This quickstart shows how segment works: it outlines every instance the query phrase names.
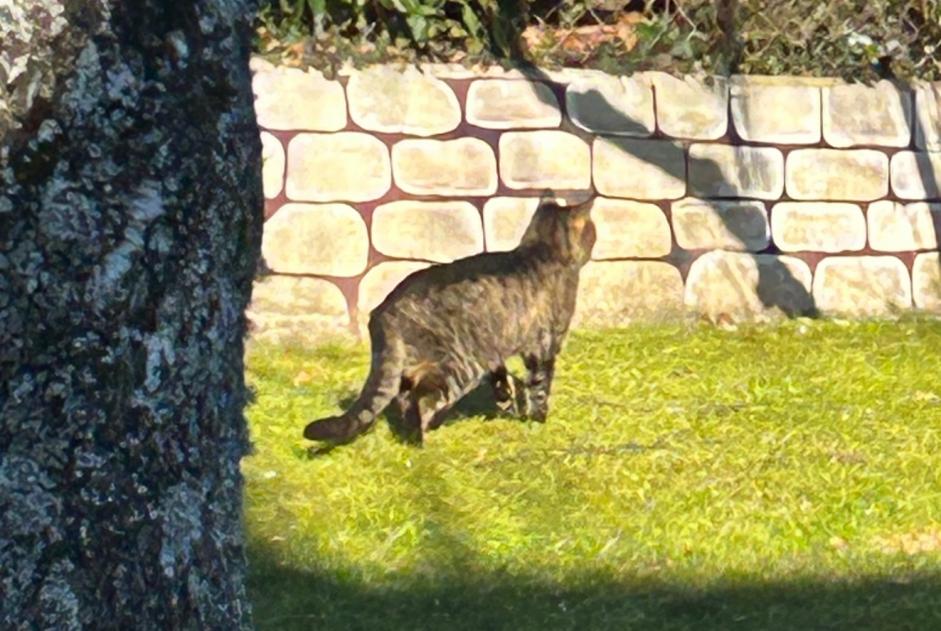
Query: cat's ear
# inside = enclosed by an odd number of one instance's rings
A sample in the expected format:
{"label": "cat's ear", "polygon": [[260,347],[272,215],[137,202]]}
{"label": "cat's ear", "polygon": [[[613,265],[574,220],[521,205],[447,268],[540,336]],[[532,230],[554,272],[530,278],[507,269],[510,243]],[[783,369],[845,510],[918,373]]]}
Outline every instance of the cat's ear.
{"label": "cat's ear", "polygon": [[540,199],[539,204],[521,240],[521,245],[530,245],[536,243],[542,243],[554,245],[557,237],[560,209],[554,198]]}
{"label": "cat's ear", "polygon": [[539,197],[539,206],[549,203],[556,203],[557,197],[555,193],[552,189],[546,188],[541,193]]}
{"label": "cat's ear", "polygon": [[581,264],[585,264],[590,260],[592,251],[597,239],[597,233],[594,223],[589,219],[582,229],[578,241],[578,251],[576,257],[577,261]]}
{"label": "cat's ear", "polygon": [[590,215],[593,201],[587,201],[572,208],[569,225],[573,252],[572,257],[578,264],[585,264],[590,258],[597,236],[595,227]]}

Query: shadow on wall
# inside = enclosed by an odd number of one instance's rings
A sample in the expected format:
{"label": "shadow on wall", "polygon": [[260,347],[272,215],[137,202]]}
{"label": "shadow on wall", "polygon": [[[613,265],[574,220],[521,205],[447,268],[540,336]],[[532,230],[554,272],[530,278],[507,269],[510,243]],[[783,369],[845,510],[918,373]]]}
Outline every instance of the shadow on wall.
{"label": "shadow on wall", "polygon": [[[758,270],[757,297],[765,308],[779,310],[790,317],[805,316],[815,317],[819,315],[813,295],[776,254],[777,250],[772,239],[766,249],[760,252],[749,252]],[[519,30],[521,24],[519,0],[498,0],[496,21],[514,32],[514,36],[506,39],[510,43],[508,49],[490,51],[497,57],[509,56],[516,69],[531,80],[555,84],[547,73],[526,61],[519,46],[522,39]],[[674,164],[655,165],[671,176],[685,181],[687,173],[697,173],[697,180],[712,183],[712,190],[737,191],[737,186],[727,181],[718,164],[711,160],[692,156],[686,153],[686,173],[678,172]],[[594,91],[591,95],[592,108],[602,120],[613,121],[618,129],[641,138],[650,136],[647,128],[610,104],[601,93]],[[746,243],[751,235],[743,233],[744,226],[728,220],[728,216],[717,207],[717,200],[704,200],[710,203],[727,230],[742,242]],[[567,118],[563,116],[563,130],[582,136],[585,134]],[[926,184],[933,181],[931,166],[919,163],[922,179]],[[637,159],[645,159],[623,144],[616,144],[617,148]],[[726,40],[733,43],[735,33],[729,32]],[[732,192],[727,199],[737,199],[738,195]],[[724,3],[727,9],[734,10],[732,4]],[[544,94],[537,92],[537,96],[545,98]],[[731,21],[723,28],[730,29]],[[732,124],[729,116],[730,129]]]}
{"label": "shadow on wall", "polygon": [[[930,160],[916,159],[919,178],[924,191],[924,200],[931,200],[941,198],[941,190]],[[889,80],[895,88],[899,98],[900,106],[903,110],[908,109],[909,105],[905,100],[903,94],[910,90],[909,86],[893,77]],[[934,232],[935,243],[941,245],[941,227],[938,216],[931,212],[932,218],[931,224]],[[913,130],[917,124],[917,94],[913,94],[910,113]],[[908,150],[918,151],[913,135]],[[941,265],[941,257],[939,257],[939,265]]]}
{"label": "shadow on wall", "polygon": [[936,606],[936,596],[941,588],[941,575],[925,574],[903,581],[877,577],[848,582],[816,578],[763,582],[745,577],[718,580],[713,586],[695,587],[656,578],[596,573],[550,578],[474,570],[473,557],[464,558],[461,545],[456,548],[448,574],[417,578],[412,574],[390,577],[382,588],[355,577],[304,571],[275,564],[276,551],[254,547],[249,554],[252,570],[248,586],[258,630],[359,629],[539,630],[554,629],[688,629],[715,631],[731,629],[762,629],[768,631],[804,629],[892,629],[898,631],[941,628],[941,611]]}
{"label": "shadow on wall", "polygon": [[[756,293],[765,308],[779,310],[789,317],[806,316],[815,317],[819,315],[812,294],[808,289],[776,255],[777,251],[773,244],[761,252],[747,252],[755,261],[758,273]],[[696,181],[709,182],[713,190],[736,191],[738,186],[726,180],[718,163],[712,160],[690,156],[687,151],[685,171],[675,168],[675,163],[666,162],[656,166],[669,175],[685,181],[688,173],[696,173]],[[591,90],[593,113],[603,120],[613,121],[617,128],[626,133],[635,133],[639,137],[650,136],[645,127],[610,104],[600,92]],[[728,220],[728,215],[720,210],[717,203],[722,200],[703,200],[711,204],[727,230],[743,243],[754,236],[744,232],[745,225]],[[541,69],[528,64],[521,64],[516,68],[530,80],[552,83],[551,77]],[[563,130],[580,135],[585,135],[567,117],[563,119]],[[642,155],[632,152],[629,144],[620,143],[611,145],[637,159],[643,159]],[[742,199],[735,192],[723,198],[727,200]]]}

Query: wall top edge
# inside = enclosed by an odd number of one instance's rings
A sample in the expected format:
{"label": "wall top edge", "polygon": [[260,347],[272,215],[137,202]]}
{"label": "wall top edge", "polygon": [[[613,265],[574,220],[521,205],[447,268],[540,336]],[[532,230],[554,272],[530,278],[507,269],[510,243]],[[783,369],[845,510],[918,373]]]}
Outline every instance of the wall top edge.
{"label": "wall top edge", "polygon": [[[802,76],[794,75],[733,75],[726,77],[701,73],[693,74],[674,74],[657,71],[641,71],[624,75],[608,73],[600,70],[571,68],[552,69],[540,68],[541,76],[536,80],[550,81],[565,84],[583,80],[616,77],[634,77],[648,82],[658,76],[686,77],[708,82],[712,79],[726,82],[733,87],[755,86],[759,87],[790,86],[823,88],[849,84],[845,80],[835,77]],[[381,69],[402,72],[417,72],[440,79],[464,80],[483,79],[533,80],[532,73],[518,67],[504,67],[496,65],[484,65],[466,66],[455,63],[416,63],[394,62],[366,65],[358,69],[348,59],[336,72],[337,77],[348,78],[358,73]],[[249,67],[253,73],[298,71],[322,78],[324,74],[317,69],[275,64],[258,55],[252,55]],[[941,82],[929,82],[920,80],[894,82],[899,87],[913,88],[930,85],[941,88]],[[878,84],[890,84],[884,80]]]}

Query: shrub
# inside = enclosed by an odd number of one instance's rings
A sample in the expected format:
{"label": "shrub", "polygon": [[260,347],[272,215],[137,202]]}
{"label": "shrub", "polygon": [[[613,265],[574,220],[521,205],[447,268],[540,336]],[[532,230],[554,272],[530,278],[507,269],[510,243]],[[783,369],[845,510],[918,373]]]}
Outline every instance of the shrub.
{"label": "shrub", "polygon": [[941,0],[847,0],[827,2],[816,0],[536,0],[271,0],[260,13],[258,47],[263,53],[280,56],[282,61],[328,68],[348,59],[358,62],[401,60],[492,62],[521,57],[541,65],[591,67],[621,73],[653,69],[680,72],[828,75],[870,80],[893,72],[901,78],[941,79],[941,65],[936,48],[941,38]]}

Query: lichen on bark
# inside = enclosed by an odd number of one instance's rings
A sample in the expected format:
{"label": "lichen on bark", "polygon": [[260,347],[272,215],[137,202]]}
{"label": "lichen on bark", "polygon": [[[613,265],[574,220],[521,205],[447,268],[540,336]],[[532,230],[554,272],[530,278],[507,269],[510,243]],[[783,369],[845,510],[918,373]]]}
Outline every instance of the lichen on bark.
{"label": "lichen on bark", "polygon": [[197,3],[101,0],[0,0],[0,628],[243,628],[251,623],[245,594],[239,462],[248,445],[243,409],[246,398],[242,360],[245,316],[260,244],[262,213],[260,142],[253,114],[248,63],[253,0],[209,0]]}

